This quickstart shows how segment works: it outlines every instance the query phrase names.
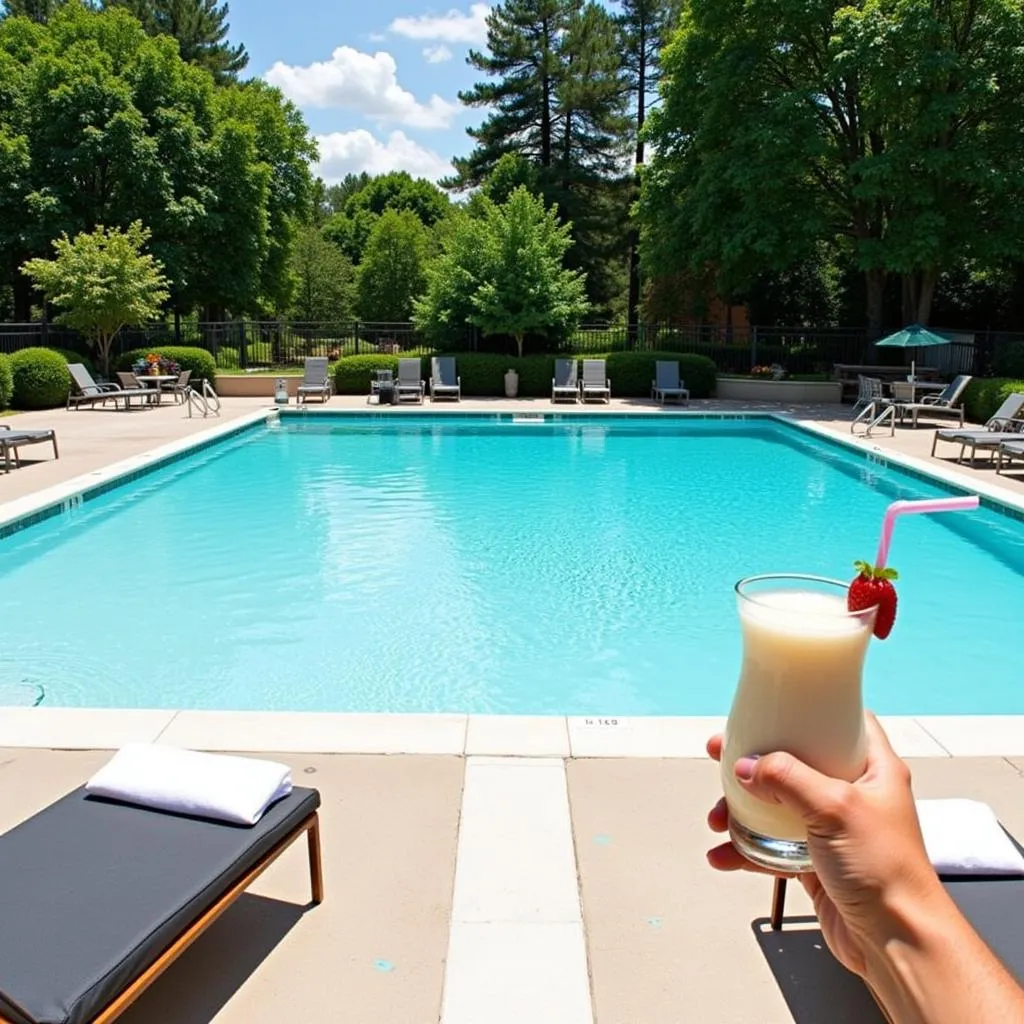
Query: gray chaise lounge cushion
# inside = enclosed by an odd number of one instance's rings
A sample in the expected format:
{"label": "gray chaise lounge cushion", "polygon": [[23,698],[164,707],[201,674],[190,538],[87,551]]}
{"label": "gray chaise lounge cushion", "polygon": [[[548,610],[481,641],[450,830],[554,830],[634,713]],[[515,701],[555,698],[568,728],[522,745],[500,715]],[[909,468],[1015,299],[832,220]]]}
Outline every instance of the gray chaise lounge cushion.
{"label": "gray chaise lounge cushion", "polygon": [[155,960],[165,948],[281,840],[319,807],[319,792],[299,787],[275,805],[251,828],[184,817],[88,797],[81,787],[0,837],[0,1014],[16,1024],[85,1024]]}

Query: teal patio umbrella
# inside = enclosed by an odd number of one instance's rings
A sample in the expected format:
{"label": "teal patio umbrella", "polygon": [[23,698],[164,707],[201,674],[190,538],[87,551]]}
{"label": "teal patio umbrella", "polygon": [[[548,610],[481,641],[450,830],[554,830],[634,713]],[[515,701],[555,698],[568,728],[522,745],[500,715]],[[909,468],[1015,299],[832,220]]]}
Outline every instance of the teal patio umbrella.
{"label": "teal patio umbrella", "polygon": [[[914,350],[918,348],[949,345],[952,339],[930,330],[920,324],[914,323],[876,342],[876,346],[885,347],[909,348]],[[916,359],[912,358],[911,367],[911,377],[915,377]]]}

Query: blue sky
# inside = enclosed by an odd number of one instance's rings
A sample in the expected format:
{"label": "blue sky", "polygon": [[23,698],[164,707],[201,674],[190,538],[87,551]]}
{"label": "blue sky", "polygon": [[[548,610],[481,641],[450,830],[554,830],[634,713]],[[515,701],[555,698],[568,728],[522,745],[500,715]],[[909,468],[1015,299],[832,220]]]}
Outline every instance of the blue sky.
{"label": "blue sky", "polygon": [[466,0],[456,5],[407,0],[233,0],[229,13],[231,42],[244,42],[251,57],[247,72],[277,85],[302,111],[321,148],[318,172],[330,183],[350,172],[402,169],[433,180],[449,172],[451,156],[469,151],[471,141],[465,133],[466,125],[478,123],[482,113],[461,106],[456,93],[472,85],[478,74],[464,61],[470,47],[484,48],[487,5]]}

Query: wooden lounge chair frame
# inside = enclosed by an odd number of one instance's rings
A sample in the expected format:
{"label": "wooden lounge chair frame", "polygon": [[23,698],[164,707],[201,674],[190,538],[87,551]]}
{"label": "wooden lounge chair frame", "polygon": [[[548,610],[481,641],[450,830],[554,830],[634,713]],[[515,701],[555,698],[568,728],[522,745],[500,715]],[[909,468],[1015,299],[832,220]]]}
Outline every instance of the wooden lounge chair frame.
{"label": "wooden lounge chair frame", "polygon": [[[135,978],[91,1020],[89,1024],[108,1024],[121,1016],[138,997],[241,896],[258,877],[300,836],[307,834],[312,901],[313,905],[321,904],[324,896],[318,812],[314,811],[285,836],[193,922],[163,951],[156,961]],[[0,1024],[13,1024],[8,1018],[0,1016]]]}

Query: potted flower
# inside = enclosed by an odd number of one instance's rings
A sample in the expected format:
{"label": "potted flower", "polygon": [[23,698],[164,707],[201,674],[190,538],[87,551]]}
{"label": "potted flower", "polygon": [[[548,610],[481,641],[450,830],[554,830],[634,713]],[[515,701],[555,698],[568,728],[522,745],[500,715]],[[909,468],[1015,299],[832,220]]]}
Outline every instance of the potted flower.
{"label": "potted flower", "polygon": [[516,398],[518,393],[518,388],[519,376],[517,371],[513,368],[509,368],[504,375],[504,382],[505,394],[507,398]]}
{"label": "potted flower", "polygon": [[154,352],[151,352],[145,357],[148,368],[146,372],[151,376],[155,376],[159,375],[161,371],[160,366],[161,358],[159,354]]}

